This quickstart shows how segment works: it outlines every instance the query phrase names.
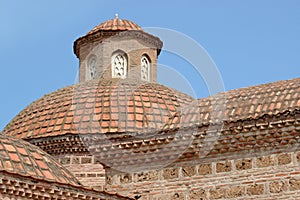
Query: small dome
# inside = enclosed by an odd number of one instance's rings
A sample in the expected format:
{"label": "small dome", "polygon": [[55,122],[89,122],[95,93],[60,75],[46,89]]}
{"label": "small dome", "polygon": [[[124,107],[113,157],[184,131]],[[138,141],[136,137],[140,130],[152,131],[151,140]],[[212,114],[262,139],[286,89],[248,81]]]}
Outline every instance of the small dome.
{"label": "small dome", "polygon": [[75,185],[76,186],[81,185],[77,179],[54,159],[49,155],[41,150],[37,147],[26,142],[22,140],[3,135],[4,134],[0,133],[0,171],[19,175],[25,177],[30,177],[35,179],[51,181],[52,182],[67,184]]}
{"label": "small dome", "polygon": [[140,26],[133,22],[129,20],[121,19],[120,20],[116,14],[116,17],[110,20],[106,21],[95,27],[85,35],[90,35],[96,32],[101,31],[118,31],[135,30],[142,30],[142,28]]}
{"label": "small dome", "polygon": [[150,83],[146,82],[136,83],[121,79],[103,79],[90,81],[64,88],[45,96],[34,102],[17,115],[4,130],[3,133],[17,137],[26,139],[69,134],[115,133],[146,132],[160,130],[173,114],[180,110],[184,106],[193,101],[193,98],[175,90],[156,83]]}

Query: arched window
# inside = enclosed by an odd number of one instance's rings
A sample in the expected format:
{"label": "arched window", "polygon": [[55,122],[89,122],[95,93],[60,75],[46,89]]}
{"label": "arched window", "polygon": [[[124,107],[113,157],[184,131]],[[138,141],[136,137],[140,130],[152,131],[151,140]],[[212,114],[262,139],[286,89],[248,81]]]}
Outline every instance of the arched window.
{"label": "arched window", "polygon": [[141,80],[144,81],[150,81],[150,73],[151,63],[148,57],[149,56],[143,55],[141,59]]}
{"label": "arched window", "polygon": [[94,55],[92,55],[88,60],[88,78],[91,79],[95,79],[97,75],[97,70],[96,65],[97,57]]}
{"label": "arched window", "polygon": [[120,51],[116,51],[112,56],[111,60],[112,76],[114,78],[126,78],[127,74],[127,57],[125,53]]}

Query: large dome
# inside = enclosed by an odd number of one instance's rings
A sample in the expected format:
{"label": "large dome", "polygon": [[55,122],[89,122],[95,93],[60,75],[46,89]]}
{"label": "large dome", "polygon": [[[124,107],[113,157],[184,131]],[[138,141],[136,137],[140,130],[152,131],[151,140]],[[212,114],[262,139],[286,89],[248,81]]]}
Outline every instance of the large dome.
{"label": "large dome", "polygon": [[194,100],[191,97],[175,90],[156,83],[150,83],[144,82],[136,83],[129,80],[117,79],[103,79],[99,80],[89,81],[61,89],[45,96],[31,104],[16,116],[5,128],[2,133],[24,139],[37,138],[70,134],[115,133],[134,132],[136,133],[160,130],[174,113],[181,110],[185,106]]}
{"label": "large dome", "polygon": [[11,137],[5,136],[0,133],[0,171],[25,177],[29,177],[40,180],[45,180],[57,183],[69,184],[77,186],[81,185],[77,179],[68,171],[50,156],[41,150],[37,147],[19,139]]}

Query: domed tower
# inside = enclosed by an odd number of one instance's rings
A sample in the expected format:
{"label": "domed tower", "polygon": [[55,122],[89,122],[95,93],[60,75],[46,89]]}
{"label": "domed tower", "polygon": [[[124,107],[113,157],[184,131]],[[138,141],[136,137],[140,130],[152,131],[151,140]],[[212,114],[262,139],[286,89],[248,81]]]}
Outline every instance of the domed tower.
{"label": "domed tower", "polygon": [[[184,106],[193,101],[191,97],[185,94],[157,83],[156,84],[157,68],[157,59],[162,47],[160,39],[143,31],[141,27],[131,21],[120,19],[116,17],[97,26],[85,35],[74,42],[74,51],[79,59],[79,83],[59,90],[45,96],[34,102],[18,114],[3,130],[4,134],[23,139],[39,147],[53,156],[73,173],[83,185],[89,186],[100,189],[105,185],[105,171],[116,168],[130,170],[136,167],[150,166],[152,161],[143,159],[144,152],[137,150],[140,145],[144,145],[149,137],[156,137],[156,133],[160,131],[170,118]],[[122,144],[137,140],[130,150]],[[131,158],[138,158],[134,162]]]}
{"label": "domed tower", "polygon": [[91,30],[85,36],[81,37],[74,42],[74,52],[79,59],[79,82],[100,78],[120,78],[124,79],[130,77],[134,77],[135,80],[140,80],[150,82],[156,82],[157,70],[157,59],[162,47],[162,43],[160,39],[143,31],[140,26],[129,20],[119,19],[117,13],[115,18],[102,23]]}

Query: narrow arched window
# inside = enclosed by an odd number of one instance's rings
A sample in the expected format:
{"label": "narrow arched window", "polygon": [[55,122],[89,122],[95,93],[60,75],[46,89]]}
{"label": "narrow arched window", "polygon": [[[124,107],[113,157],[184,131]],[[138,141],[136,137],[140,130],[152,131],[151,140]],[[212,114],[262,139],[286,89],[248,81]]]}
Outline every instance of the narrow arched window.
{"label": "narrow arched window", "polygon": [[114,78],[126,78],[127,74],[127,57],[125,53],[120,51],[116,51],[112,56],[111,60],[112,76]]}
{"label": "narrow arched window", "polygon": [[90,56],[90,57],[88,61],[88,78],[91,79],[95,79],[97,75],[97,70],[96,66],[97,58],[95,55],[94,55]]}
{"label": "narrow arched window", "polygon": [[151,63],[149,59],[146,55],[143,55],[141,59],[141,80],[144,81],[150,81],[150,73]]}

